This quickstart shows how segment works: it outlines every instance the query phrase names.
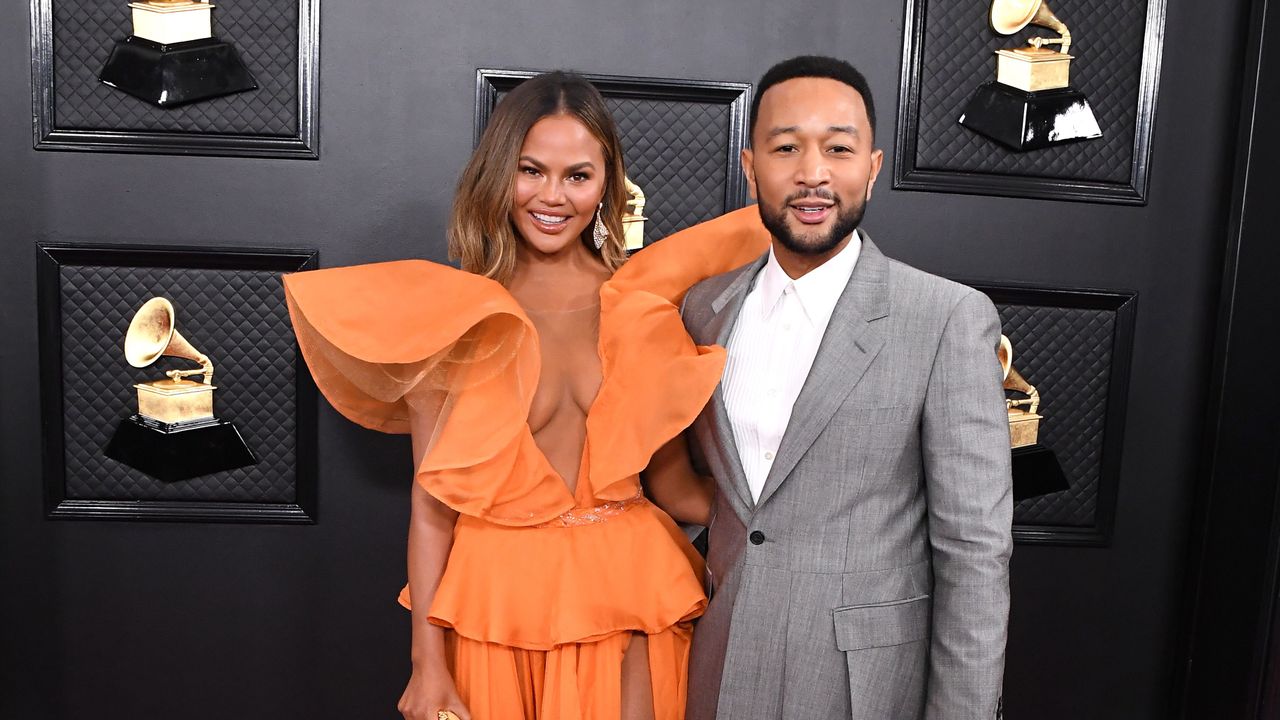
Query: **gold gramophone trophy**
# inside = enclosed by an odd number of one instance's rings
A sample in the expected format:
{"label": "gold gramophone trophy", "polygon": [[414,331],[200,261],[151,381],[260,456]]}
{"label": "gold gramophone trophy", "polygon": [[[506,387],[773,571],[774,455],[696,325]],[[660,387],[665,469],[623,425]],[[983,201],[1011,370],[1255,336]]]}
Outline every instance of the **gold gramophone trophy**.
{"label": "gold gramophone trophy", "polygon": [[212,35],[212,3],[202,0],[142,0],[129,3],[132,13],[133,35],[118,42],[99,76],[102,82],[158,106],[170,107],[258,88],[256,81],[232,45]]}
{"label": "gold gramophone trophy", "polygon": [[1039,413],[1040,393],[1013,365],[1013,347],[1008,337],[1001,334],[998,356],[1003,375],[1012,455],[1012,469],[1015,501],[1068,489],[1069,486],[1060,463],[1052,449],[1039,444],[1040,421],[1044,418]]}
{"label": "gold gramophone trophy", "polygon": [[1025,397],[1021,398],[1006,398],[1006,405],[1010,430],[1011,448],[1025,447],[1036,444],[1038,439],[1039,421],[1044,418],[1038,412],[1040,401],[1039,393],[1012,365],[1012,345],[1007,336],[1001,335],[998,355],[1004,377],[1003,388]]}
{"label": "gold gramophone trophy", "polygon": [[960,124],[1018,151],[1028,151],[1068,142],[1097,138],[1102,134],[1085,94],[1070,87],[1070,63],[1073,58],[1068,52],[1072,41],[1070,30],[1050,9],[1044,0],[993,0],[990,12],[990,25],[1000,35],[1013,35],[1029,25],[1051,29],[1059,34],[1058,38],[1032,37],[1026,47],[997,50],[997,80],[980,86],[965,107],[959,119]]}
{"label": "gold gramophone trophy", "polygon": [[624,216],[622,220],[624,232],[625,248],[629,253],[641,249],[644,245],[644,230],[646,218],[643,214],[645,205],[645,196],[643,190],[628,177],[624,177],[625,183],[629,197]]}
{"label": "gold gramophone trophy", "polygon": [[[156,297],[147,301],[134,315],[125,337],[124,351],[127,362],[135,368],[148,367],[164,356],[184,358],[199,363],[199,369],[167,370],[165,378],[135,384],[138,412],[121,422],[104,452],[107,456],[163,480],[179,480],[255,464],[256,460],[231,421],[217,418],[214,413],[212,380],[214,369],[212,361],[192,345],[176,328],[174,307],[168,299]],[[199,381],[188,379],[199,375]]]}

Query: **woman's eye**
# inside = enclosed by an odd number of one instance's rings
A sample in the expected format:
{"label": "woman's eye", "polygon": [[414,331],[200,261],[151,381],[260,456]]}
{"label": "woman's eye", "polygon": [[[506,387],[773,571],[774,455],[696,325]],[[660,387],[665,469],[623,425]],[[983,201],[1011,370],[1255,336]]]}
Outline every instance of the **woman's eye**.
{"label": "woman's eye", "polygon": [[590,179],[589,175],[585,173],[575,173],[568,178],[574,182],[584,182]]}
{"label": "woman's eye", "polygon": [[520,168],[520,172],[525,175],[536,176],[540,174],[536,168],[529,166],[525,166]]}

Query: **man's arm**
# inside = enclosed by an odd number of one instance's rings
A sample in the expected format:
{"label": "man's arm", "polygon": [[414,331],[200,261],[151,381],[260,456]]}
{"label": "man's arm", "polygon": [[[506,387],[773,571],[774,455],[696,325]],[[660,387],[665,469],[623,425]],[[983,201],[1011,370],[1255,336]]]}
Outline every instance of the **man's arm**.
{"label": "man's arm", "polygon": [[996,351],[1000,333],[998,316],[989,299],[973,290],[956,304],[944,328],[926,392],[921,434],[934,578],[932,633],[926,716],[928,720],[989,720],[997,715],[1003,677],[1009,603],[1008,563],[1011,552],[1012,497],[1008,424]]}

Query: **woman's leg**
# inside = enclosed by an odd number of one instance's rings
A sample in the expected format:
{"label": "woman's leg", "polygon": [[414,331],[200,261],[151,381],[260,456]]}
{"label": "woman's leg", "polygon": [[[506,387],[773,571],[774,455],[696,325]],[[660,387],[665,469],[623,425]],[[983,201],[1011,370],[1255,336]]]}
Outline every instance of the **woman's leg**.
{"label": "woman's leg", "polygon": [[655,716],[650,665],[648,636],[643,633],[632,633],[622,661],[621,672],[621,720],[654,720]]}

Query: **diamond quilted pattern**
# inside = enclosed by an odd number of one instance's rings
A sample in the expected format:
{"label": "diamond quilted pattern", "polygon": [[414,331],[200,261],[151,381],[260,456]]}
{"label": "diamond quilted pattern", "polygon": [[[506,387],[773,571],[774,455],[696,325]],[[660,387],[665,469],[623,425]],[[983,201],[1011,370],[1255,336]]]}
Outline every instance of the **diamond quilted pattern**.
{"label": "diamond quilted pattern", "polygon": [[725,201],[730,109],[728,105],[679,101],[639,100],[626,98],[608,98],[607,102],[618,124],[629,174],[646,192],[646,244],[726,212]]}
{"label": "diamond quilted pattern", "polygon": [[1115,311],[1108,310],[997,304],[1002,325],[1014,347],[1014,365],[1042,393],[1040,443],[1054,450],[1070,483],[1067,490],[1017,502],[1014,509],[1014,524],[1095,527],[1102,466],[1102,455],[1115,327]]}
{"label": "diamond quilted pattern", "polygon": [[684,100],[641,99],[605,96],[606,104],[617,122],[629,176],[646,192],[646,244],[697,223],[718,216],[728,210],[725,203],[728,163],[732,159],[736,168],[738,159],[729,157],[730,105]]}
{"label": "diamond quilted pattern", "polygon": [[[222,271],[205,269],[68,266],[61,268],[66,497],[70,499],[215,501],[281,503],[295,501],[295,346],[276,271]],[[147,299],[158,294],[174,301],[179,332],[215,362],[215,414],[233,421],[259,461],[256,465],[173,483],[162,482],[102,455],[102,450],[120,420],[137,410],[133,383],[163,377],[163,370],[192,367],[190,362],[165,357],[147,369],[134,369],[123,359],[123,335],[134,312]]]}
{"label": "diamond quilted pattern", "polygon": [[925,9],[919,97],[916,168],[923,169],[1104,181],[1122,183],[1130,180],[1147,6],[1146,0],[1057,0],[1051,4],[1055,13],[1070,27],[1073,36],[1071,77],[1073,86],[1087,95],[1103,133],[1103,138],[1018,154],[959,125],[956,119],[977,86],[994,78],[996,49],[1022,46],[1032,34],[1054,35],[1042,29],[1027,29],[1011,37],[997,35],[987,24],[986,4],[916,0],[929,3]]}
{"label": "diamond quilted pattern", "polygon": [[57,0],[53,3],[54,81],[54,124],[57,129],[157,131],[296,137],[298,125],[297,98],[298,0],[218,0],[213,11],[214,35],[233,44],[259,84],[256,90],[170,109],[159,108],[100,83],[97,77],[116,42],[132,34],[130,10],[124,0]]}

